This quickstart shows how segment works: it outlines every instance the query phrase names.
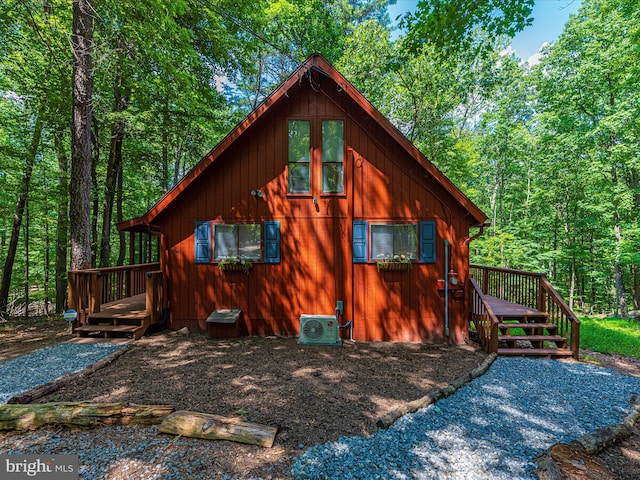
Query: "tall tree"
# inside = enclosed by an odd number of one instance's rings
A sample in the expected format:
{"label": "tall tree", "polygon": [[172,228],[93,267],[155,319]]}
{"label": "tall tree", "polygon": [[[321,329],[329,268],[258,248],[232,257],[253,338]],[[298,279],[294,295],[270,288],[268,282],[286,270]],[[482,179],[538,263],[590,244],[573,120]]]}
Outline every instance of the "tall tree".
{"label": "tall tree", "polygon": [[407,42],[413,52],[419,52],[426,42],[442,52],[458,53],[464,51],[480,54],[491,53],[493,45],[478,41],[477,31],[488,33],[489,37],[504,36],[510,37],[532,23],[531,14],[535,0],[420,0],[414,13],[407,14],[401,24],[408,29]]}
{"label": "tall tree", "polygon": [[25,155],[24,162],[24,172],[16,205],[8,248],[3,270],[2,280],[0,284],[0,317],[4,317],[7,312],[8,299],[16,253],[23,219],[25,212],[25,208],[28,200],[33,168],[42,136],[43,124],[42,117],[39,115],[36,119],[33,128],[31,143]]}
{"label": "tall tree", "polygon": [[71,40],[73,55],[72,99],[72,159],[70,185],[70,208],[71,270],[91,268],[91,241],[90,218],[91,186],[91,166],[92,162],[91,147],[92,98],[93,82],[92,61],[93,17],[95,13],[93,0],[73,0],[73,30]]}

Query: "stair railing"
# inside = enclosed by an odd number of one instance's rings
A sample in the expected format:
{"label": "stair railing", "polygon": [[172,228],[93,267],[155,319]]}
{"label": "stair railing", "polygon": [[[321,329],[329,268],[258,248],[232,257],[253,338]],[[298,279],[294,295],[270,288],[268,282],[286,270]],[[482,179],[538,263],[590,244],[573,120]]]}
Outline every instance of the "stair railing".
{"label": "stair railing", "polygon": [[78,314],[76,326],[85,324],[88,317],[93,314],[99,312],[104,304],[146,292],[147,286],[147,273],[159,271],[160,264],[156,263],[123,266],[70,271],[68,275],[68,308],[76,310]]}
{"label": "stair railing", "polygon": [[470,265],[470,271],[480,290],[484,295],[488,295],[531,308],[536,309],[541,312],[548,314],[549,322],[558,326],[558,334],[566,339],[574,358],[579,359],[580,322],[557,291],[553,287],[544,274],[517,270],[475,265]]}
{"label": "stair railing", "polygon": [[470,321],[475,327],[480,339],[480,342],[486,353],[493,353],[498,351],[499,320],[494,313],[484,294],[475,279],[471,277],[470,282],[471,284],[469,301],[470,305],[469,316],[470,314]]}

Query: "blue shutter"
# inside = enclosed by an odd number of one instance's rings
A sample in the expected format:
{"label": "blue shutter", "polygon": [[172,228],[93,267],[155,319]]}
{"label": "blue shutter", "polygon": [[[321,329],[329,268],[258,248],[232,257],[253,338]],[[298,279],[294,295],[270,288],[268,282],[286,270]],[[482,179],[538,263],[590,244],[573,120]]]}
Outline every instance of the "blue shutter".
{"label": "blue shutter", "polygon": [[436,263],[436,221],[422,221],[420,224],[420,262],[427,263]]}
{"label": "blue shutter", "polygon": [[195,222],[195,263],[210,263],[210,224],[209,220],[204,222]]}
{"label": "blue shutter", "polygon": [[353,221],[352,244],[352,251],[353,263],[367,263],[367,240],[368,234],[366,221]]}
{"label": "blue shutter", "polygon": [[280,250],[280,241],[281,237],[280,230],[280,221],[265,221],[264,224],[264,263],[280,263],[281,259]]}

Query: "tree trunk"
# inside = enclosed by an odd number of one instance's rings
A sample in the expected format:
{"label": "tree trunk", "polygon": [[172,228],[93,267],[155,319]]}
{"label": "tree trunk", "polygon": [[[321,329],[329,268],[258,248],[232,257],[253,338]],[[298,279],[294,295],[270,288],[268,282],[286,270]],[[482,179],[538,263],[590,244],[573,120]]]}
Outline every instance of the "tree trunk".
{"label": "tree trunk", "polygon": [[[117,218],[118,223],[123,221],[123,166],[121,163],[118,175],[118,181],[116,198]],[[117,261],[118,267],[123,265],[128,252],[126,246],[126,235],[124,231],[119,231],[119,253]]]}
{"label": "tree trunk", "polygon": [[67,293],[67,251],[69,222],[68,199],[68,159],[64,147],[62,139],[63,134],[61,130],[55,133],[54,139],[58,160],[59,171],[58,190],[58,204],[57,208],[58,212],[56,242],[55,279],[56,287],[56,313],[62,313],[65,308]]}
{"label": "tree trunk", "polygon": [[636,265],[632,265],[631,268],[632,287],[633,293],[633,302],[634,310],[640,310],[640,266]]}
{"label": "tree trunk", "polygon": [[91,184],[91,167],[92,163],[91,144],[92,97],[93,81],[91,52],[93,32],[93,19],[94,7],[93,0],[73,0],[73,31],[71,40],[73,55],[72,98],[72,159],[70,189],[70,210],[71,270],[87,269],[91,267],[91,241],[90,218]]}
{"label": "tree trunk", "polygon": [[61,403],[24,404],[0,405],[0,430],[30,430],[46,425],[80,426],[85,427],[107,425],[149,425],[161,423],[163,419],[173,411],[174,407],[163,405],[145,405],[114,403],[59,402]]}
{"label": "tree trunk", "polygon": [[160,432],[197,438],[228,440],[271,448],[277,432],[277,428],[262,425],[254,423],[244,422],[237,418],[231,418],[201,413],[185,411],[178,411],[166,417],[158,428]]}
{"label": "tree trunk", "polygon": [[94,267],[97,265],[96,258],[98,250],[98,226],[99,204],[97,167],[100,159],[100,148],[99,125],[95,118],[93,118],[92,141],[93,152],[92,152],[91,175],[91,186],[93,194],[91,202],[92,205],[91,210],[91,266]]}
{"label": "tree trunk", "polygon": [[123,38],[119,36],[118,41],[119,61],[117,62],[114,83],[114,97],[113,112],[117,115],[111,128],[110,149],[106,175],[104,196],[103,200],[100,254],[100,267],[108,267],[110,262],[111,230],[112,217],[117,181],[122,162],[122,147],[125,125],[124,119],[119,114],[125,111],[128,107],[130,90],[126,85],[122,67],[123,59],[123,50],[125,46]]}
{"label": "tree trunk", "polygon": [[43,124],[39,113],[35,122],[30,148],[25,156],[25,168],[19,193],[13,220],[12,231],[3,270],[2,281],[0,285],[0,318],[6,315],[14,263],[20,234],[20,230],[28,197],[33,167],[42,136]]}
{"label": "tree trunk", "polygon": [[29,298],[29,283],[30,271],[29,267],[30,261],[30,234],[29,236],[30,228],[30,217],[29,213],[30,209],[29,199],[27,198],[25,203],[24,226],[25,231],[24,235],[25,251],[25,270],[24,293],[24,318],[25,322],[28,321],[28,310],[30,301]]}
{"label": "tree trunk", "polygon": [[576,276],[575,259],[572,258],[570,261],[571,269],[570,276],[571,274],[570,281],[569,302],[569,306],[570,310],[573,310],[574,306],[575,285],[576,281]]}

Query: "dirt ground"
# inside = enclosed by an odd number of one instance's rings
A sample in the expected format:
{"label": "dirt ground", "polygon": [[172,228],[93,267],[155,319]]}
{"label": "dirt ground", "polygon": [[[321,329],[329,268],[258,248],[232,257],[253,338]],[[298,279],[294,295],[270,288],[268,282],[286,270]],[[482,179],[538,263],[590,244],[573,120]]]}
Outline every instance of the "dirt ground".
{"label": "dirt ground", "polygon": [[[283,476],[289,469],[292,461],[303,449],[347,435],[367,435],[375,431],[375,421],[399,403],[419,398],[430,390],[445,386],[454,379],[467,373],[482,362],[486,355],[473,346],[454,347],[399,343],[346,343],[342,348],[298,345],[295,339],[277,337],[212,340],[203,334],[193,333],[186,336],[167,332],[135,341],[131,350],[109,366],[93,375],[66,386],[39,401],[71,401],[120,402],[169,404],[179,409],[233,416],[278,428],[275,444],[268,454],[243,455],[244,450],[257,448],[238,444],[231,445],[225,467],[230,472],[248,472],[260,476],[268,466],[272,476],[275,463]],[[0,324],[0,362],[68,339],[66,321],[41,321],[32,325],[19,324],[11,328]],[[632,437],[600,454],[599,459],[621,479],[640,478],[640,428],[636,427]],[[628,375],[640,376],[640,360],[583,352],[588,360]]]}

